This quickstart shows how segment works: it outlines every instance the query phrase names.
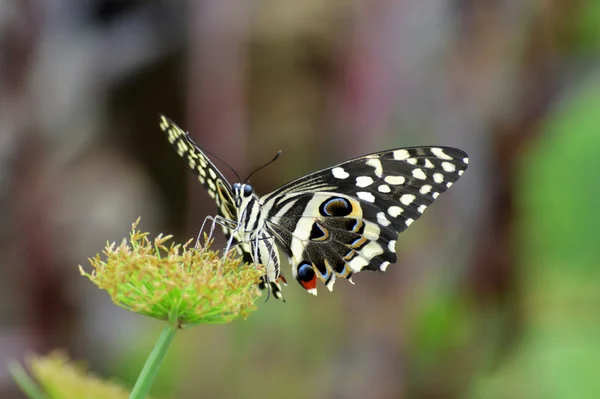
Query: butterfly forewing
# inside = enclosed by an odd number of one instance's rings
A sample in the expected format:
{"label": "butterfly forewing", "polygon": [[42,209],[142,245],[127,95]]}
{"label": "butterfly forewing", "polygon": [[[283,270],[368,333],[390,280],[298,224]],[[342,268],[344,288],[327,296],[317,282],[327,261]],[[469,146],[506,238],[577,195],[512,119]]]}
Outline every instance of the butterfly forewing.
{"label": "butterfly forewing", "polygon": [[[193,170],[201,184],[206,188],[209,195],[216,203],[219,215],[231,221],[236,221],[236,207],[232,190],[231,185],[219,170],[192,139],[188,134],[168,118],[163,115],[159,115],[159,127],[166,133],[168,140],[173,146],[178,154],[187,161],[188,165]],[[234,238],[234,243],[238,249],[245,262],[252,263],[252,258],[249,245],[242,242],[241,237],[227,226],[222,226],[225,234],[228,239],[233,232]]]}

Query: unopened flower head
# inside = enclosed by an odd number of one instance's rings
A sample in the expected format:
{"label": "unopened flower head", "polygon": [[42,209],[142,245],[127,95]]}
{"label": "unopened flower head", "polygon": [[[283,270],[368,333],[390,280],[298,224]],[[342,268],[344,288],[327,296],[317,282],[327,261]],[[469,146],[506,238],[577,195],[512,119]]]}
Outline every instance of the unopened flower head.
{"label": "unopened flower head", "polygon": [[239,316],[246,317],[250,311],[255,310],[255,301],[260,295],[256,285],[262,273],[257,267],[244,265],[236,258],[232,256],[223,257],[216,252],[208,249],[209,245],[202,248],[189,248],[191,240],[182,245],[172,243],[167,247],[167,242],[173,237],[160,235],[152,241],[148,238],[148,234],[136,230],[139,219],[133,224],[129,241],[124,239],[120,245],[108,244],[104,250],[105,260],[98,254],[90,261],[94,269],[91,273],[86,273],[80,265],[81,274],[86,276],[101,289],[106,290],[116,304],[128,310],[159,319],[167,320],[180,326],[207,323],[226,323]]}
{"label": "unopened flower head", "polygon": [[123,387],[114,382],[103,380],[87,372],[85,368],[82,364],[72,364],[63,352],[54,352],[47,356],[31,356],[28,360],[31,372],[49,398],[56,399],[79,399],[83,398],[94,399],[112,399],[127,398],[130,396]]}

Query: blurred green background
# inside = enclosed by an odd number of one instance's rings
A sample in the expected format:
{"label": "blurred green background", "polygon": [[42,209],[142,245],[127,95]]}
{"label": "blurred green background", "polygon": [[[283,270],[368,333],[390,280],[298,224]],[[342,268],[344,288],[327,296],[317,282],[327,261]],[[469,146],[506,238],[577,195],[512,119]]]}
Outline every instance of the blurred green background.
{"label": "blurred green background", "polygon": [[268,301],[246,321],[191,329],[178,334],[152,393],[159,398],[595,398],[600,397],[600,177],[600,1],[467,0],[428,2],[413,0],[329,0],[232,2],[213,0],[105,0],[9,1],[0,2],[0,330],[0,398],[22,398],[4,367],[8,360],[63,347],[74,359],[84,359],[95,373],[132,385],[162,325],[112,306],[109,297],[81,277],[76,266],[101,250],[107,240],[121,240],[139,215],[144,231],[173,233],[181,241],[195,235],[204,217],[217,210],[159,131],[156,114],[164,113],[186,129],[202,147],[220,156],[243,176],[282,149],[282,158],[252,178],[256,192],[264,194],[299,175],[369,152],[408,145],[453,145],[470,153],[468,173],[398,240],[399,261],[384,274],[360,273],[354,286],[339,281],[333,294],[321,287],[315,299],[293,282],[284,290],[288,302]]}

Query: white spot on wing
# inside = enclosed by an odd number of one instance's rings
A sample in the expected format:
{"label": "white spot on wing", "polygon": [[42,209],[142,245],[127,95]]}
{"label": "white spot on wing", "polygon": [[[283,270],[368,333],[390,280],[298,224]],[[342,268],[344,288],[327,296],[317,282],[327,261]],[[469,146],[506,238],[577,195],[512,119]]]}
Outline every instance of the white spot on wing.
{"label": "white spot on wing", "polygon": [[465,164],[469,164],[469,159],[470,158],[466,157],[464,159],[463,157],[463,161]]}
{"label": "white spot on wing", "polygon": [[373,183],[373,179],[371,177],[367,176],[360,176],[356,178],[356,184],[357,186],[362,188],[367,187]]}
{"label": "white spot on wing", "polygon": [[464,172],[464,170],[459,170],[458,173],[459,176],[462,176]]}
{"label": "white spot on wing", "polygon": [[411,218],[407,218],[405,222],[407,227],[409,227],[414,221],[415,220]]}
{"label": "white spot on wing", "polygon": [[388,214],[393,217],[398,217],[403,211],[403,209],[401,207],[397,206],[390,206],[388,209]]}
{"label": "white spot on wing", "polygon": [[433,186],[429,185],[426,184],[422,186],[419,191],[422,194],[426,194],[430,192]]}
{"label": "white spot on wing", "polygon": [[435,167],[433,163],[428,159],[425,159],[425,165],[424,165],[425,167],[430,169]]}
{"label": "white spot on wing", "polygon": [[405,160],[409,158],[410,156],[409,152],[407,150],[403,149],[399,150],[397,150],[393,152],[393,156],[395,160]]}
{"label": "white spot on wing", "polygon": [[378,187],[378,191],[384,193],[389,193],[391,192],[391,188],[387,185],[383,184]]}
{"label": "white spot on wing", "polygon": [[362,192],[357,192],[357,196],[361,199],[368,202],[373,203],[375,202],[375,198],[373,194],[369,192],[361,191]]}
{"label": "white spot on wing", "polygon": [[388,244],[388,248],[390,252],[395,253],[396,251],[396,247],[395,249],[396,244],[396,240],[390,240]]}
{"label": "white spot on wing", "polygon": [[435,183],[440,184],[442,183],[444,179],[444,175],[441,173],[434,173],[433,178]]}
{"label": "white spot on wing", "polygon": [[169,125],[167,119],[165,118],[166,117],[162,115],[160,116],[161,120],[160,126],[162,130],[166,130],[167,129]]}
{"label": "white spot on wing", "polygon": [[307,292],[315,296],[317,296],[317,289],[315,288],[311,288],[313,289],[307,289]]}
{"label": "white spot on wing", "polygon": [[411,194],[405,194],[400,197],[401,204],[402,203],[407,206],[409,205],[416,199],[415,195]]}
{"label": "white spot on wing", "polygon": [[367,245],[360,251],[362,255],[366,256],[365,257],[370,259],[383,253],[383,250],[381,246],[375,242],[371,242]]}
{"label": "white spot on wing", "polygon": [[374,223],[365,223],[365,228],[363,232],[363,236],[368,239],[374,241],[378,239],[379,239],[380,233],[381,231],[378,225]]}
{"label": "white spot on wing", "polygon": [[209,169],[209,173],[212,179],[216,179],[217,177],[215,173],[212,169]]}
{"label": "white spot on wing", "polygon": [[178,155],[183,156],[187,150],[187,147],[183,142],[179,141],[177,143],[178,150],[177,148]]}
{"label": "white spot on wing", "polygon": [[388,226],[390,225],[390,221],[388,220],[383,212],[379,212],[377,215],[377,220],[380,225],[384,226]]}
{"label": "white spot on wing", "polygon": [[426,208],[426,205],[420,205],[418,208],[418,212],[422,214]]}
{"label": "white spot on wing", "polygon": [[374,172],[377,177],[381,178],[383,174],[383,170],[381,162],[379,158],[371,158],[366,161],[366,164],[373,167],[375,170]]}
{"label": "white spot on wing", "polygon": [[439,196],[439,192],[434,192],[432,195],[433,198],[435,199]]}
{"label": "white spot on wing", "polygon": [[416,165],[417,163],[417,159],[415,158],[410,158],[406,160],[406,162],[412,165]]}
{"label": "white spot on wing", "polygon": [[390,264],[391,263],[387,261],[383,261],[385,262],[382,262],[380,266],[380,270],[383,272],[385,272],[387,268]]}
{"label": "white spot on wing", "polygon": [[362,270],[362,268],[368,265],[368,261],[365,259],[359,256],[357,256],[349,262],[347,263],[354,272],[358,272]]}
{"label": "white spot on wing", "polygon": [[449,188],[454,184],[451,182],[449,182],[446,184],[447,188]]}
{"label": "white spot on wing", "polygon": [[328,291],[333,291],[333,289],[336,277],[335,278],[335,273],[333,273],[332,276],[331,280],[326,284],[326,287],[330,290]]}
{"label": "white spot on wing", "polygon": [[389,184],[395,185],[399,185],[404,184],[406,180],[405,177],[401,176],[386,176],[384,179],[385,182]]}
{"label": "white spot on wing", "polygon": [[332,171],[333,176],[339,179],[345,179],[350,176],[349,175],[342,167],[335,167],[337,168],[333,168]]}
{"label": "white spot on wing", "polygon": [[418,168],[416,170],[415,168],[412,172],[413,177],[418,178],[416,179],[424,180],[426,179],[426,175],[423,171],[422,169]]}
{"label": "white spot on wing", "polygon": [[431,148],[431,150],[432,154],[441,159],[450,160],[453,158],[451,157],[446,154],[442,148]]}
{"label": "white spot on wing", "polygon": [[442,168],[447,172],[454,172],[456,168],[455,169],[455,165],[449,162],[442,162]]}

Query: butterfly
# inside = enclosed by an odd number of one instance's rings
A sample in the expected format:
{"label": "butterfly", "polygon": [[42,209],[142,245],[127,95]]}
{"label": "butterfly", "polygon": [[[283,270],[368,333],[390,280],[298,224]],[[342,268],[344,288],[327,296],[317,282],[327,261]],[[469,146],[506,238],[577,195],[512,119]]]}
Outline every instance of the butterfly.
{"label": "butterfly", "polygon": [[221,225],[230,246],[236,248],[245,263],[265,265],[266,271],[258,287],[283,300],[280,282],[287,283],[280,269],[279,249],[288,257],[293,276],[303,288],[312,294],[317,295],[317,281],[321,281],[331,291],[337,278],[350,280],[353,274],[364,270],[383,271],[397,260],[395,247],[398,235],[415,222],[434,201],[463,175],[468,165],[467,153],[455,148],[436,146],[410,147],[387,150],[366,155],[302,176],[261,197],[255,194],[251,185],[246,182],[230,183],[186,132],[165,116],[159,114],[159,125],[179,155],[186,160],[218,207],[218,216],[208,218]]}

